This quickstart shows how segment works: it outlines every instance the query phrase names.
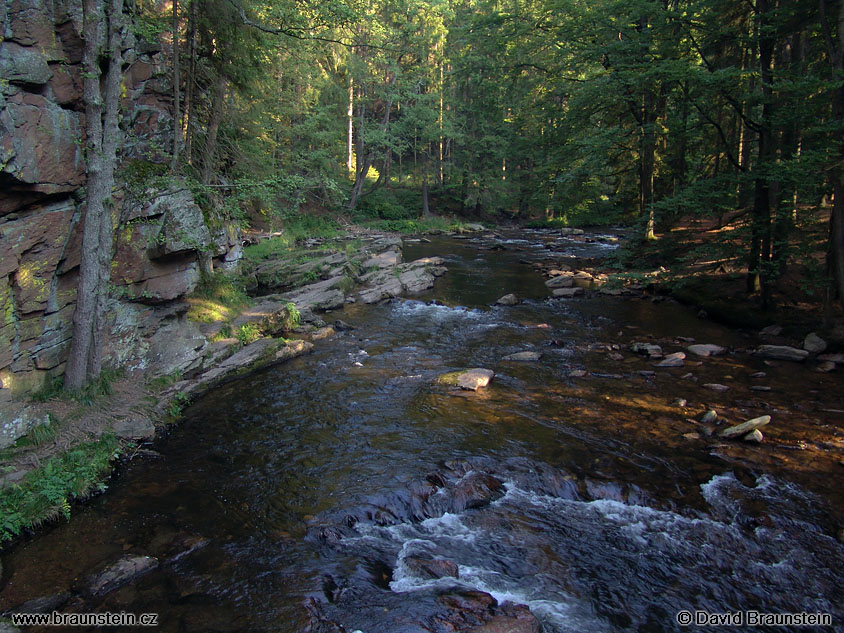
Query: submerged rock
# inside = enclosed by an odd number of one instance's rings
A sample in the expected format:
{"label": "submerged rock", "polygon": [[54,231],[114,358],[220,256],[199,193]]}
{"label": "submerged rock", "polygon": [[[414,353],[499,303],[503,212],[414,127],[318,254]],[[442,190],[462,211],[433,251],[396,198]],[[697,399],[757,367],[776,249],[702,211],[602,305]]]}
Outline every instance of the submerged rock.
{"label": "submerged rock", "polygon": [[519,352],[505,356],[502,360],[506,361],[527,362],[534,362],[539,360],[542,356],[541,352],[531,351],[522,351],[524,352]]}
{"label": "submerged rock", "polygon": [[472,368],[474,369],[462,370],[448,373],[440,375],[437,379],[438,383],[459,387],[462,389],[474,391],[487,386],[494,376],[494,372],[490,370],[481,368]]}
{"label": "submerged rock", "polygon": [[68,591],[37,598],[28,601],[15,608],[14,611],[18,613],[48,613],[58,610],[70,600],[71,595]]}
{"label": "submerged rock", "polygon": [[729,390],[730,388],[729,386],[718,383],[706,383],[702,386],[712,390],[721,392]]}
{"label": "submerged rock", "polygon": [[157,559],[149,556],[140,556],[130,557],[126,556],[104,570],[90,577],[87,582],[86,589],[89,594],[95,596],[102,596],[124,585],[157,568],[159,563]]}
{"label": "submerged rock", "polygon": [[495,303],[499,305],[509,306],[518,305],[519,301],[515,294],[507,294],[499,298]]}
{"label": "submerged rock", "polygon": [[769,423],[771,419],[771,415],[764,415],[727,428],[717,433],[721,437],[728,438],[733,438],[745,435]]}

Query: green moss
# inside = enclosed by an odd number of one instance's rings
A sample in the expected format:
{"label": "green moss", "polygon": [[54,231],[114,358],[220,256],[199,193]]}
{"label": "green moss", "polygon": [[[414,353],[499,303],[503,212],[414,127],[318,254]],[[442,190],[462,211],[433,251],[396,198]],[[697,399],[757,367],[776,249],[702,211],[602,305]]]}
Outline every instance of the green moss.
{"label": "green moss", "polygon": [[0,489],[0,543],[8,541],[20,534],[22,530],[34,527],[59,516],[70,517],[71,500],[84,498],[93,492],[105,490],[105,479],[111,471],[111,461],[118,457],[119,442],[113,434],[108,434],[95,441],[80,445],[45,463],[25,476],[20,482]]}
{"label": "green moss", "polygon": [[438,376],[437,381],[438,383],[450,386],[457,386],[460,376],[467,372],[464,370],[457,370],[459,371],[449,372]]}

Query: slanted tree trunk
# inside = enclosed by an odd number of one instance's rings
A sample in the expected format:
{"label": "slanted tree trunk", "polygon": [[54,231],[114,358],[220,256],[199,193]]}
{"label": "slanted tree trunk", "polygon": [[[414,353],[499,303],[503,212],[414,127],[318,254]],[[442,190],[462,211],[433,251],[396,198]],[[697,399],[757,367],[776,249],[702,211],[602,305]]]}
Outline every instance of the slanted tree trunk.
{"label": "slanted tree trunk", "polygon": [[227,80],[223,75],[219,75],[217,79],[213,96],[212,110],[208,125],[201,178],[202,184],[206,185],[210,184],[216,165],[217,142],[218,138],[219,127],[222,122],[225,106],[225,96],[227,84]]}
{"label": "slanted tree trunk", "polygon": [[102,366],[101,347],[113,244],[111,197],[114,184],[114,170],[121,138],[118,118],[122,76],[123,16],[123,0],[83,0],[83,34],[85,42],[83,56],[83,95],[86,117],[86,157],[87,189],[79,283],[77,289],[77,302],[73,319],[73,334],[65,374],[65,387],[76,391],[98,376]]}

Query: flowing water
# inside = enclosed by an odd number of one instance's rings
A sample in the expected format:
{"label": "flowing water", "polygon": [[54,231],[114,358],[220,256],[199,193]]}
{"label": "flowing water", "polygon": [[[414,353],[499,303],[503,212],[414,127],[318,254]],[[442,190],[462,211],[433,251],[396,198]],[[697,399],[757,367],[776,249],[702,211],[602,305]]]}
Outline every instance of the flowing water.
{"label": "flowing water", "polygon": [[[443,254],[449,271],[428,295],[371,306],[350,306],[326,319],[341,318],[356,327],[318,344],[313,354],[224,384],[198,399],[177,429],[155,447],[161,456],[130,461],[105,494],[78,509],[72,522],[51,527],[5,554],[1,610],[34,598],[81,587],[86,575],[125,554],[157,556],[163,563],[154,571],[101,599],[73,598],[67,609],[160,613],[160,631],[303,631],[310,622],[305,600],[350,632],[377,633],[450,630],[438,619],[445,594],[474,589],[529,607],[547,632],[675,631],[680,610],[830,613],[837,630],[844,628],[844,547],[835,537],[842,524],[842,397],[839,378],[785,363],[770,367],[740,352],[675,369],[655,369],[648,360],[625,351],[630,341],[658,341],[669,351],[682,350],[684,336],[740,350],[754,346],[756,339],[720,327],[673,303],[592,295],[572,300],[552,300],[531,261],[602,256],[613,248],[612,240],[561,239],[538,231],[505,236],[406,244],[405,259]],[[498,493],[475,507],[405,512],[421,482],[468,476],[483,472],[504,484]],[[682,436],[700,428],[688,420],[711,407],[747,418],[769,412],[774,418],[765,444],[753,445]],[[459,393],[435,383],[437,374],[466,367],[488,367],[497,373],[487,390]],[[457,565],[458,578],[429,578],[410,563],[419,558],[447,559]],[[543,352],[539,362],[506,362],[502,357],[525,349]],[[512,291],[525,300],[516,307],[491,306],[498,297]],[[751,391],[762,368],[772,392]],[[702,385],[728,382],[730,392],[713,392]],[[623,358],[610,357],[619,343]]]}

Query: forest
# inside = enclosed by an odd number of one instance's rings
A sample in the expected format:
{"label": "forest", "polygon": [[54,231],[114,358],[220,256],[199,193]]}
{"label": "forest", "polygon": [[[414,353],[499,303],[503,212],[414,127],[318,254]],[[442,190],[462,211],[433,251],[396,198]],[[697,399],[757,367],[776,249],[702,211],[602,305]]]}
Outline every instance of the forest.
{"label": "forest", "polygon": [[749,625],[751,613],[773,626],[837,626],[844,618],[840,561],[844,553],[844,389],[844,0],[5,0],[0,11],[0,595],[0,632],[67,617],[120,616],[119,627],[153,615],[165,631],[568,633],[584,631],[684,631],[689,623]]}
{"label": "forest", "polygon": [[[844,78],[844,3],[827,1],[771,0],[744,2],[705,0],[520,1],[254,2],[247,0],[181,1],[162,13],[162,3],[138,2],[138,10],[149,32],[169,34],[175,44],[172,60],[178,130],[173,147],[160,148],[171,156],[170,170],[191,180],[216,212],[245,219],[256,213],[281,219],[319,207],[341,212],[353,219],[406,220],[434,212],[521,221],[546,217],[570,225],[633,223],[648,240],[683,221],[710,220],[735,228],[730,241],[707,245],[714,251],[726,247],[744,252],[748,291],[767,299],[791,261],[803,264],[815,292],[844,295],[843,156]],[[809,244],[807,227],[828,222],[826,245]]]}

